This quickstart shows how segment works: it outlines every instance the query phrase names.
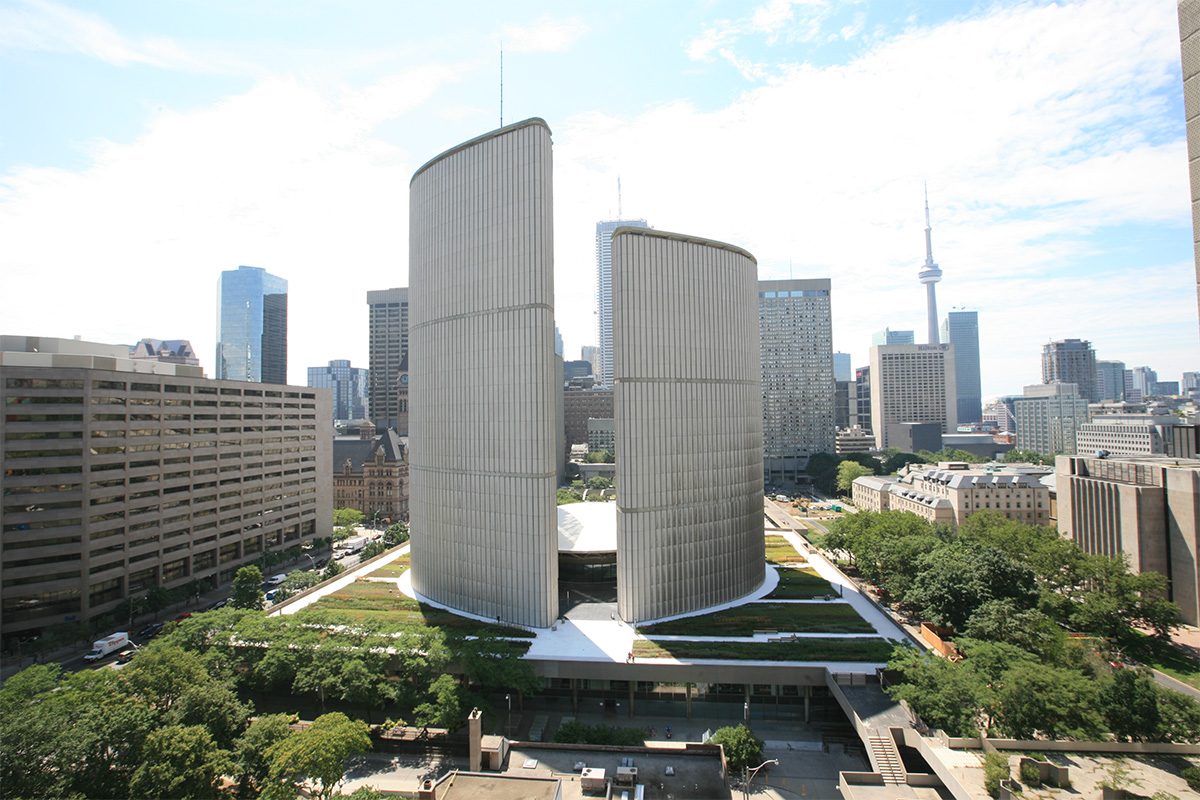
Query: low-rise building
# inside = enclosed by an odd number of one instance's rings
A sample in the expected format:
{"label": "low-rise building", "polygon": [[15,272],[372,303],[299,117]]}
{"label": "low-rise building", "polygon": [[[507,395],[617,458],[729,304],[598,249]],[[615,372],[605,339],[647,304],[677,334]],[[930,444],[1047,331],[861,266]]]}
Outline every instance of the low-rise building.
{"label": "low-rise building", "polygon": [[1056,459],[1058,495],[1058,530],[1088,552],[1111,556],[1126,555],[1134,572],[1157,571],[1170,578],[1170,599],[1180,606],[1185,622],[1192,625],[1200,624],[1200,460],[1141,455],[1103,457],[1061,456]]}
{"label": "low-rise building", "polygon": [[590,452],[602,451],[615,452],[615,445],[614,418],[588,418],[587,423],[587,442]]}
{"label": "low-rise building", "polygon": [[836,434],[835,441],[835,453],[839,455],[854,453],[867,453],[874,450],[875,442],[873,433],[856,425],[849,428],[839,429]]}
{"label": "low-rise building", "polygon": [[1049,489],[1041,480],[1053,471],[1051,467],[1017,464],[998,464],[976,465],[959,462],[941,462],[936,466],[914,464],[906,467],[895,477],[869,476],[855,479],[851,496],[859,508],[873,511],[896,510],[909,511],[933,523],[961,524],[973,513],[983,510],[996,511],[1011,519],[1030,524],[1046,525],[1050,520]]}
{"label": "low-rise building", "polygon": [[335,508],[353,508],[362,512],[373,522],[389,523],[408,519],[409,473],[406,437],[402,437],[391,427],[377,434],[374,425],[362,419],[353,427],[344,428],[345,434],[336,436],[333,441],[333,494]]}
{"label": "low-rise building", "polygon": [[1159,415],[1119,413],[1094,416],[1091,422],[1080,425],[1076,435],[1076,454],[1093,455],[1102,451],[1114,455],[1166,455],[1181,458],[1192,458],[1196,456],[1200,426],[1188,424],[1181,418],[1173,415]]}

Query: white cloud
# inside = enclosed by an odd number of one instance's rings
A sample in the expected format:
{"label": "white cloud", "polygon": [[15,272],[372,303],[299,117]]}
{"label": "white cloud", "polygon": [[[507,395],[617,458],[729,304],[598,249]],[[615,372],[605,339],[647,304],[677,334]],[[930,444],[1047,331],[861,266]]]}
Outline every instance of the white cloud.
{"label": "white cloud", "polygon": [[20,0],[18,5],[0,9],[0,50],[21,50],[78,53],[118,66],[141,64],[164,68],[198,72],[249,71],[249,67],[226,54],[208,53],[203,55],[189,51],[173,40],[163,37],[130,38],[122,35],[109,23],[97,15],[42,0]]}
{"label": "white cloud", "polygon": [[505,50],[516,53],[560,53],[568,50],[587,33],[588,27],[584,21],[578,18],[562,19],[543,17],[533,24],[527,25],[507,25],[502,28],[501,37]]}
{"label": "white cloud", "polygon": [[[1106,344],[1101,356],[1187,368],[1183,351],[1196,345],[1195,305],[1187,264],[1140,263],[1136,255],[1109,253],[1096,235],[1119,225],[1145,225],[1175,252],[1187,252],[1190,233],[1185,145],[1159,91],[1180,81],[1172,7],[1149,19],[1144,5],[1102,1],[1048,7],[1021,5],[884,40],[852,63],[824,68],[795,64],[725,108],[704,112],[686,103],[671,103],[627,119],[586,115],[558,125],[559,291],[582,305],[587,289],[569,278],[590,258],[590,226],[616,209],[610,198],[618,170],[624,179],[626,215],[645,216],[654,226],[723,239],[756,253],[762,277],[828,276],[834,279],[835,345],[864,363],[870,332],[885,326],[923,330],[923,293],[915,277],[924,252],[921,184],[929,179],[936,255],[946,273],[939,290],[941,309],[964,304],[983,310],[981,325],[993,338],[985,344],[985,389],[1035,381],[1040,344],[1051,336],[1078,336]],[[1183,338],[1179,348],[1161,348],[1120,318],[1132,307],[1147,318],[1144,326],[1171,325]],[[1080,273],[1084,259],[1112,261],[1095,279],[1105,290],[1088,292],[1092,278]],[[591,342],[596,334],[572,318],[563,329],[569,342]],[[1156,291],[1122,288],[1151,274]]]}
{"label": "white cloud", "polygon": [[738,40],[749,34],[764,35],[769,45],[781,40],[810,42],[819,36],[822,26],[833,11],[828,0],[769,0],[764,4],[755,8],[745,17],[735,20],[718,20],[687,44],[686,53],[691,60],[711,61],[715,53],[735,67],[747,80],[756,81],[766,77],[767,71],[763,65],[755,65],[735,54],[733,47]]}

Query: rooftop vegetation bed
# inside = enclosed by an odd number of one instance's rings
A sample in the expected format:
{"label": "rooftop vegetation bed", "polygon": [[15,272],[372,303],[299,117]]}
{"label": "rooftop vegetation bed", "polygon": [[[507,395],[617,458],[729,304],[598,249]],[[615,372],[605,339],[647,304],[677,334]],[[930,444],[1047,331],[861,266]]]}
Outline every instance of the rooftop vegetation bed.
{"label": "rooftop vegetation bed", "polygon": [[410,568],[411,564],[411,553],[406,553],[388,564],[381,567],[373,572],[369,573],[370,577],[389,578],[397,578]]}
{"label": "rooftop vegetation bed", "polygon": [[779,577],[778,585],[771,593],[767,595],[767,599],[811,599],[828,595],[836,594],[830,582],[822,578],[811,568],[781,568],[777,570]]}
{"label": "rooftop vegetation bed", "polygon": [[807,561],[806,557],[798,552],[786,538],[777,535],[773,536],[768,535],[765,542],[765,555],[768,562],[779,564],[796,563],[803,563]]}
{"label": "rooftop vegetation bed", "polygon": [[420,603],[399,591],[396,585],[376,581],[358,580],[320,600],[310,607],[319,612],[330,612],[346,618],[348,624],[361,621],[440,628],[467,635],[486,634],[527,638],[533,638],[534,634],[521,628],[478,621]]}
{"label": "rooftop vegetation bed", "polygon": [[846,639],[811,638],[779,643],[754,642],[668,641],[639,639],[634,641],[634,656],[644,658],[711,659],[761,660],[774,661],[843,661],[886,662],[893,652],[894,644],[886,639],[876,637]]}
{"label": "rooftop vegetation bed", "polygon": [[815,604],[798,604],[757,602],[710,614],[679,619],[639,628],[639,632],[648,635],[750,636],[756,631],[771,630],[787,633],[794,632],[857,633],[875,634],[874,628],[859,616],[850,605],[843,603]]}

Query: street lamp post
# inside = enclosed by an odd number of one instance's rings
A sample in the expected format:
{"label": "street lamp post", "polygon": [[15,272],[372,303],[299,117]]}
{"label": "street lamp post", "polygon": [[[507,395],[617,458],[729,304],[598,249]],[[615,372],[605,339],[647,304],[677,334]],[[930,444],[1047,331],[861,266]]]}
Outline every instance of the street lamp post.
{"label": "street lamp post", "polygon": [[750,785],[758,771],[763,767],[769,765],[778,765],[779,761],[776,759],[769,759],[748,772],[748,776],[743,786],[743,800],[748,800]]}
{"label": "street lamp post", "polygon": [[506,726],[506,735],[511,737],[511,694],[506,694],[507,709]]}

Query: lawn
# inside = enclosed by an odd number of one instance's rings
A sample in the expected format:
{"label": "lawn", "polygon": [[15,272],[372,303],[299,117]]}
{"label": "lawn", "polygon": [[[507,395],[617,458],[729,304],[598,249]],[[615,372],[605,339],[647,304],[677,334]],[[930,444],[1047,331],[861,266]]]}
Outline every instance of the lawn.
{"label": "lawn", "polygon": [[821,577],[811,568],[781,568],[777,569],[779,577],[779,582],[776,588],[768,595],[766,599],[809,599],[836,594],[830,583]]}
{"label": "lawn", "polygon": [[386,565],[370,573],[370,577],[393,578],[397,578],[404,572],[408,570],[411,564],[411,553],[405,553],[398,558]]}
{"label": "lawn", "polygon": [[788,540],[781,536],[767,536],[765,544],[767,561],[775,564],[794,563],[802,563],[807,561],[806,557],[798,552]]}
{"label": "lawn", "polygon": [[874,628],[859,616],[851,606],[845,603],[809,604],[765,603],[759,602],[746,604],[735,608],[704,615],[675,620],[638,628],[639,633],[650,635],[750,636],[757,630],[773,630],[783,632],[863,633],[874,634]]}
{"label": "lawn", "polygon": [[344,588],[323,598],[310,607],[316,611],[337,614],[345,617],[348,622],[372,620],[388,623],[441,628],[468,635],[484,633],[525,638],[532,638],[534,634],[519,628],[477,621],[419,603],[401,592],[394,584],[375,581],[357,580]]}
{"label": "lawn", "polygon": [[1127,647],[1128,655],[1138,661],[1161,671],[1191,686],[1200,689],[1200,660],[1187,651],[1173,644],[1161,641],[1151,636],[1141,636]]}
{"label": "lawn", "polygon": [[709,659],[767,660],[772,661],[848,661],[887,662],[895,645],[881,638],[840,639],[809,638],[795,641],[774,643],[756,642],[657,641],[639,639],[634,641],[634,656],[644,658]]}

